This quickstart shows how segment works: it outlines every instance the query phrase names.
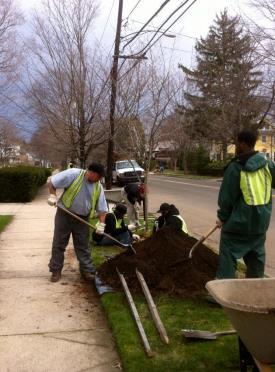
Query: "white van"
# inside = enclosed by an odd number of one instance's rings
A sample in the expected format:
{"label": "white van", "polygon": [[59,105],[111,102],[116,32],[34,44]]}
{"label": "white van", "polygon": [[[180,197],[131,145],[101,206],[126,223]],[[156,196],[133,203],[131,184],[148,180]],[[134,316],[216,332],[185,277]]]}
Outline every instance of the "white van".
{"label": "white van", "polygon": [[144,181],[144,169],[141,167],[139,165],[135,160],[122,160],[114,162],[114,165],[112,173],[113,183],[117,183],[120,185],[124,185],[128,183],[133,182]]}

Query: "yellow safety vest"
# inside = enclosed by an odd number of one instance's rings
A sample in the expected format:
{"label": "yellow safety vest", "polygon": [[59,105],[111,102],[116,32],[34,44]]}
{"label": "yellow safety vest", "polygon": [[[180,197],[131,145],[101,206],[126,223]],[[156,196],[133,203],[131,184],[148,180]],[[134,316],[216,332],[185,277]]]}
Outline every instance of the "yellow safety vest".
{"label": "yellow safety vest", "polygon": [[[82,186],[84,180],[85,170],[81,170],[80,174],[78,176],[72,183],[65,191],[62,196],[62,202],[68,210],[70,208],[76,196],[79,192]],[[97,181],[94,186],[93,192],[91,196],[91,209],[89,219],[90,220],[93,218],[95,210],[96,205],[100,195],[101,190],[99,181],[98,183]]]}
{"label": "yellow safety vest", "polygon": [[115,218],[116,224],[116,229],[122,228],[121,227],[122,219],[117,219],[116,215],[115,215],[116,214],[112,212],[112,214],[113,214]]}
{"label": "yellow safety vest", "polygon": [[187,235],[188,233],[188,231],[187,226],[183,218],[179,215],[173,215],[178,218],[182,221],[182,231],[186,233]]}
{"label": "yellow safety vest", "polygon": [[240,173],[240,185],[245,203],[252,206],[263,205],[268,204],[271,198],[272,184],[272,177],[269,168],[268,164],[266,164],[265,167],[259,169],[253,172],[247,172],[242,170]]}

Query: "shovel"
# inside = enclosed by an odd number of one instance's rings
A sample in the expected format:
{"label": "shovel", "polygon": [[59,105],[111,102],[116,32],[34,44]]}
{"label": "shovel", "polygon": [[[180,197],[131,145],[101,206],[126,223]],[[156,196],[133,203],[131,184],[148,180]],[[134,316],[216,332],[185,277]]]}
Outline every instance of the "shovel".
{"label": "shovel", "polygon": [[[60,206],[56,206],[60,209],[70,215],[77,219],[83,223],[87,225],[94,230],[96,230],[96,227],[92,225],[77,215],[73,213],[67,209]],[[109,238],[115,242],[119,245],[125,248],[130,248],[135,255],[136,253],[136,251],[132,245],[132,244],[127,245],[122,243],[110,235],[106,233],[103,233],[103,235]]]}
{"label": "shovel", "polygon": [[214,332],[198,330],[186,329],[182,329],[181,332],[186,338],[196,339],[200,339],[213,340],[217,339],[219,336],[236,334],[236,331],[234,330],[224,331],[218,332]]}
{"label": "shovel", "polygon": [[192,257],[193,252],[196,247],[203,242],[213,233],[214,233],[214,231],[218,229],[218,227],[216,224],[212,229],[208,231],[208,233],[204,236],[201,237],[192,247],[189,253],[189,259],[193,258]]}

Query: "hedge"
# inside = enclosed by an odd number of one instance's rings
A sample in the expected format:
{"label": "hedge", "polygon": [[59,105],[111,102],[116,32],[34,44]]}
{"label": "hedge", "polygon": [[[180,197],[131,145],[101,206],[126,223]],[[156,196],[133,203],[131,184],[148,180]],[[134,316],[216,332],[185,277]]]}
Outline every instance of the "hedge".
{"label": "hedge", "polygon": [[0,168],[0,202],[28,202],[32,200],[36,195],[38,190],[47,180],[47,179],[51,174],[51,170],[46,168],[29,166],[18,166],[14,167],[6,167]]}
{"label": "hedge", "polygon": [[230,160],[229,158],[228,160],[224,161],[213,161],[209,163],[199,171],[199,174],[204,175],[213,176],[222,177],[224,172],[224,168],[226,167]]}

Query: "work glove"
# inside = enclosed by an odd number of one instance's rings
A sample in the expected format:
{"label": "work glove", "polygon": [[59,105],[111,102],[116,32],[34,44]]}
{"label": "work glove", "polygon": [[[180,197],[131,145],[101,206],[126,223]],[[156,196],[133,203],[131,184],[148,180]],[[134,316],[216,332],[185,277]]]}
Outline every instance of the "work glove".
{"label": "work glove", "polygon": [[55,206],[57,202],[57,196],[54,194],[50,194],[50,196],[47,201],[48,205],[53,206]]}
{"label": "work glove", "polygon": [[106,224],[102,222],[98,224],[96,228],[96,231],[94,231],[98,234],[102,235],[104,232]]}
{"label": "work glove", "polygon": [[140,236],[136,234],[133,234],[132,236],[133,240],[138,242],[139,241],[141,240]]}
{"label": "work glove", "polygon": [[133,231],[137,230],[136,229],[136,228],[135,224],[129,224],[128,226],[128,230]]}
{"label": "work glove", "polygon": [[223,222],[218,218],[217,217],[216,224],[218,227],[219,228],[221,228],[223,224]]}

